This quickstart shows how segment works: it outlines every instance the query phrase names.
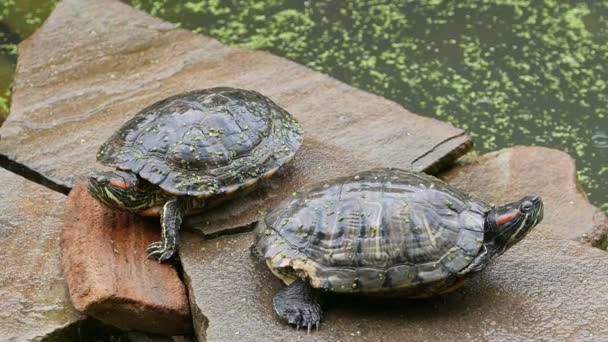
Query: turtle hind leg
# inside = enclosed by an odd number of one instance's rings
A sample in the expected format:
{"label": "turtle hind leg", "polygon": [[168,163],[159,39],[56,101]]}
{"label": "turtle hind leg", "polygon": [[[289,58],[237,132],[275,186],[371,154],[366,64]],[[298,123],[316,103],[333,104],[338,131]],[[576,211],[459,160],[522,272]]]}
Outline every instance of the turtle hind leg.
{"label": "turtle hind leg", "polygon": [[290,285],[282,289],[274,296],[273,301],[275,311],[277,315],[286,321],[290,324],[296,325],[297,328],[302,327],[307,327],[309,333],[314,325],[317,330],[323,315],[321,304],[321,294],[307,283],[301,280],[298,280]]}
{"label": "turtle hind leg", "polygon": [[147,249],[148,257],[155,257],[160,262],[168,261],[175,253],[178,242],[178,232],[184,215],[187,210],[187,206],[184,199],[180,198],[176,198],[166,202],[163,207],[161,214],[162,238],[161,240],[150,244]]}

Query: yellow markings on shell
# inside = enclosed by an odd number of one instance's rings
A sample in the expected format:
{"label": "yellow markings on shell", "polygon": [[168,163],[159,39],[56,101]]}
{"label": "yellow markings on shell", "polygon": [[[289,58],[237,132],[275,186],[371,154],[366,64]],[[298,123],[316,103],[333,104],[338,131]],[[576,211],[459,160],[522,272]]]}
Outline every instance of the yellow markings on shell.
{"label": "yellow markings on shell", "polygon": [[280,264],[285,257],[284,252],[278,252],[278,253],[271,257],[269,260],[272,264],[276,266]]}
{"label": "yellow markings on shell", "polygon": [[427,220],[423,217],[422,219],[423,223],[423,227],[426,231],[429,238],[430,242],[433,247],[437,247],[437,244],[436,239],[432,232]]}
{"label": "yellow markings on shell", "polygon": [[350,260],[350,253],[333,253],[331,257],[333,262],[344,262]]}
{"label": "yellow markings on shell", "polygon": [[451,247],[448,251],[449,254],[454,253],[460,250],[460,248],[456,246]]}
{"label": "yellow markings on shell", "polygon": [[381,234],[377,233],[375,235],[375,256],[376,260],[380,260],[382,257],[381,239]]}
{"label": "yellow markings on shell", "polygon": [[306,277],[309,281],[310,285],[314,288],[321,288],[321,281],[317,274],[317,267],[315,267],[314,262],[308,262],[308,259],[289,259],[290,263],[290,267],[297,273],[302,273],[306,275]]}
{"label": "yellow markings on shell", "polygon": [[258,181],[255,179],[251,179],[247,181],[243,184],[244,188],[250,188]]}
{"label": "yellow markings on shell", "polygon": [[277,172],[278,168],[274,168],[274,169],[268,171],[263,177],[265,179],[267,179],[271,177]]}
{"label": "yellow markings on shell", "polygon": [[[303,256],[297,257],[290,257],[285,252],[285,248],[290,248],[284,244],[286,241],[281,240],[277,241],[273,241],[271,245],[275,247],[283,244],[282,250],[271,257],[266,257],[266,263],[268,267],[275,276],[283,281],[288,286],[300,277],[308,279],[312,287],[318,288],[321,286],[321,282],[317,275],[317,271],[318,265],[314,262]],[[280,272],[281,269],[291,269],[295,272]]]}
{"label": "yellow markings on shell", "polygon": [[287,285],[289,285],[294,282],[297,279],[286,275],[279,272],[277,268],[275,268],[271,261],[272,260],[266,260],[266,264],[273,274]]}
{"label": "yellow markings on shell", "polygon": [[426,233],[428,234],[429,238],[430,242],[431,240],[431,245],[433,245],[433,247],[437,247],[437,240],[435,240],[435,235],[434,237],[432,230],[431,232],[431,227],[425,224],[424,227],[425,230],[426,228]]}
{"label": "yellow markings on shell", "polygon": [[455,255],[460,249],[459,247],[453,246],[448,250],[447,255],[448,260],[452,260],[456,257]]}
{"label": "yellow markings on shell", "polygon": [[233,186],[232,186],[226,189],[225,192],[226,195],[231,195],[235,193],[239,188],[239,186],[237,185]]}
{"label": "yellow markings on shell", "polygon": [[330,251],[330,252],[324,255],[324,260],[330,264],[332,263],[333,256],[333,252]]}

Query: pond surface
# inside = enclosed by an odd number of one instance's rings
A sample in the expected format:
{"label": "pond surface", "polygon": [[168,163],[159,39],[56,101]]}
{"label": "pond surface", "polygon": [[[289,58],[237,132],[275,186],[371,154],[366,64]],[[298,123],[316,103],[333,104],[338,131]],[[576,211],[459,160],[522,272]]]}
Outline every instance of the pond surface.
{"label": "pond surface", "polygon": [[[413,112],[447,121],[466,130],[476,140],[476,154],[518,144],[539,145],[561,149],[576,158],[579,179],[593,202],[608,213],[608,1],[534,1],[530,0],[456,1],[427,0],[423,1],[327,1],[275,0],[262,2],[252,0],[226,1],[130,0],[131,4],[154,15],[179,24],[186,28],[212,36],[225,43],[270,51],[331,75],[350,84],[394,100]],[[0,5],[0,94],[4,93],[10,83],[16,59],[14,44],[32,32],[52,8],[53,1],[33,0],[8,1]],[[0,111],[7,111],[8,92],[0,102]]]}

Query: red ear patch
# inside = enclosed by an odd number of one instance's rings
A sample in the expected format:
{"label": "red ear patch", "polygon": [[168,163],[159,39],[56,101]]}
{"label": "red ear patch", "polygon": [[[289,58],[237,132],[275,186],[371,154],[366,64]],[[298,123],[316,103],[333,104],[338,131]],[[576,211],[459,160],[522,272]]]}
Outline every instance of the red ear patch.
{"label": "red ear patch", "polygon": [[496,218],[496,224],[498,225],[502,225],[507,223],[512,220],[519,214],[519,210],[513,210],[513,211],[499,216],[499,217]]}
{"label": "red ear patch", "polygon": [[123,189],[126,189],[130,186],[126,183],[127,182],[114,180],[109,183],[112,184],[112,185]]}

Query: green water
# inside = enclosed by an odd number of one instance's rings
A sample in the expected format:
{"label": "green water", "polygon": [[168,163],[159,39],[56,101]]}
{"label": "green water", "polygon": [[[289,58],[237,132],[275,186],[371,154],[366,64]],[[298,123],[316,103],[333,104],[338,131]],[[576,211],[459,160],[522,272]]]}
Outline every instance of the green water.
{"label": "green water", "polygon": [[42,23],[50,13],[54,7],[56,1],[40,0],[0,0],[0,125],[8,115],[10,98],[10,89],[13,79],[17,58],[17,43],[31,35]]}
{"label": "green water", "polygon": [[[579,179],[594,203],[608,213],[608,1],[525,1],[521,0],[469,1],[444,1],[436,0],[414,1],[286,1],[224,1],[130,0],[131,4],[152,14],[214,37],[225,43],[270,51],[331,75],[348,83],[392,99],[412,111],[447,121],[468,131],[475,138],[477,154],[517,144],[550,146],[563,150],[576,158]],[[15,55],[2,52],[8,57],[11,68]],[[0,73],[0,85],[8,80]],[[36,1],[45,4],[50,1]]]}

